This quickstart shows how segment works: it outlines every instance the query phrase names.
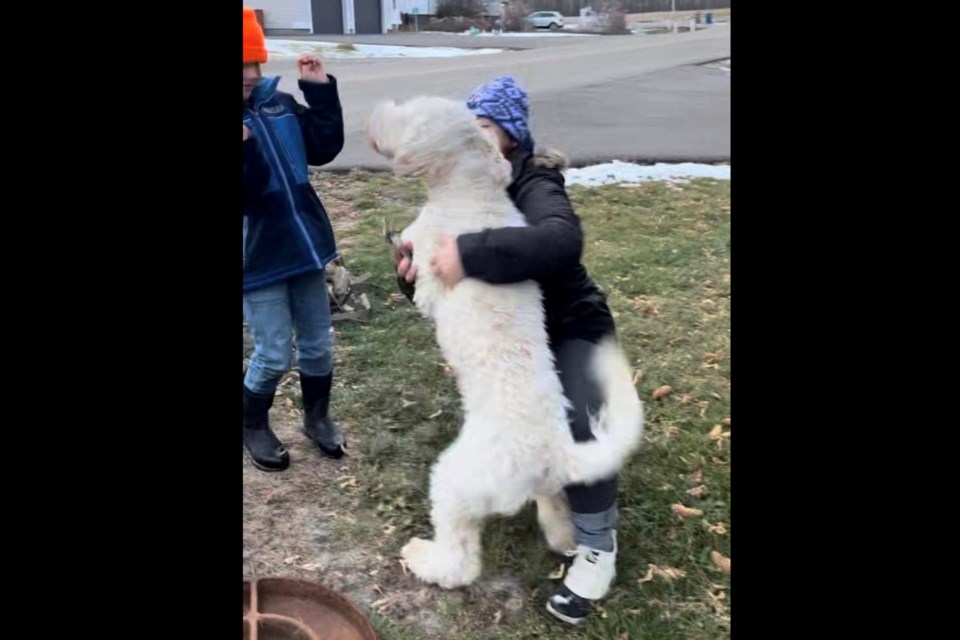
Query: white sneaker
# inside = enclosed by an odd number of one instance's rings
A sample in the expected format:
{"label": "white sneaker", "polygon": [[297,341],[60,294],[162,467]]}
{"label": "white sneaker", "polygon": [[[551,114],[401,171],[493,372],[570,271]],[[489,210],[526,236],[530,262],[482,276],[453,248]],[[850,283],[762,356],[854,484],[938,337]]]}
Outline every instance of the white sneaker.
{"label": "white sneaker", "polygon": [[586,619],[592,608],[592,601],[597,601],[606,595],[616,575],[616,559],[617,553],[616,530],[613,534],[614,550],[609,552],[605,552],[579,545],[576,551],[570,553],[574,558],[563,583],[547,602],[546,607],[551,614],[564,621],[576,625]]}

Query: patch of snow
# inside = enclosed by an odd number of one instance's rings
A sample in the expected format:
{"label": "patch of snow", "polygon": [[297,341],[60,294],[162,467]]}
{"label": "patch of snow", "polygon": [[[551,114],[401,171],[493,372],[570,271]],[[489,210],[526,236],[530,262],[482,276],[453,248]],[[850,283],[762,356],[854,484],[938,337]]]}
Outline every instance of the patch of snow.
{"label": "patch of snow", "polygon": [[690,179],[705,178],[720,180],[731,180],[731,165],[718,166],[694,163],[643,165],[615,161],[614,162],[566,170],[564,174],[567,185],[598,186],[609,184],[635,183],[650,181],[684,182]]}
{"label": "patch of snow", "polygon": [[493,54],[502,52],[501,49],[488,48],[478,49],[466,49],[451,47],[423,47],[357,44],[352,44],[352,48],[340,47],[341,43],[300,40],[267,39],[267,47],[271,57],[283,59],[296,58],[304,54],[313,54],[329,60],[383,58],[441,58]]}
{"label": "patch of snow", "polygon": [[709,64],[705,66],[726,71],[731,73],[731,61],[728,57],[728,59]]}

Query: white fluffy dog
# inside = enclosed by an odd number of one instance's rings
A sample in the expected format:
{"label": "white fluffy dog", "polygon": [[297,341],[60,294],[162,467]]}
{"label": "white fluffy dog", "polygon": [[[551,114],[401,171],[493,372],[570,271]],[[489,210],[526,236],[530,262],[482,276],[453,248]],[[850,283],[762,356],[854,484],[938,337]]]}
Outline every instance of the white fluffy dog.
{"label": "white fluffy dog", "polygon": [[430,492],[435,539],[412,538],[401,551],[408,567],[421,579],[448,589],[472,583],[481,572],[481,531],[484,518],[493,514],[513,515],[532,499],[537,501],[538,520],[550,547],[559,553],[575,548],[574,533],[563,491],[565,485],[595,482],[613,476],[640,443],[643,431],[643,409],[633,384],[630,366],[613,340],[600,347],[591,365],[605,396],[605,406],[591,421],[596,440],[575,444],[568,425],[567,406],[548,342],[539,286],[533,282],[495,286],[469,278],[447,291],[431,272],[429,262],[439,237],[508,226],[523,226],[525,221],[504,190],[511,180],[511,166],[463,103],[424,96],[399,105],[390,102],[377,108],[370,120],[367,137],[376,151],[391,160],[398,176],[424,176],[428,186],[428,200],[415,221],[403,232],[402,238],[413,242],[417,278],[414,302],[421,313],[435,322],[438,344],[456,375],[466,420],[455,442],[440,455],[432,470]]}

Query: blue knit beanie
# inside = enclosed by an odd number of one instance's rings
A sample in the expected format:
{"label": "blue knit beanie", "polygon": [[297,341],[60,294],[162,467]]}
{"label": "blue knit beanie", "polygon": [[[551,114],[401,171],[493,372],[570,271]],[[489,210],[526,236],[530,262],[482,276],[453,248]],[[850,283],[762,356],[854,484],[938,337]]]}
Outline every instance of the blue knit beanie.
{"label": "blue knit beanie", "polygon": [[506,132],[527,151],[533,151],[534,143],[528,127],[529,110],[527,93],[511,76],[501,76],[475,90],[468,99],[467,105],[476,117],[482,117],[492,120]]}

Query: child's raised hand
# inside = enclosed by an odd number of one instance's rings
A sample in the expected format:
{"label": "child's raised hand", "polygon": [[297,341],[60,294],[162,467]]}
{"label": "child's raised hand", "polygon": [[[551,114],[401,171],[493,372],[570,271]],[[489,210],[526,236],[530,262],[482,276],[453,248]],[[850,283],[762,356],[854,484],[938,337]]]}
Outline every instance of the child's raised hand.
{"label": "child's raised hand", "polygon": [[298,65],[301,79],[305,81],[319,83],[325,83],[329,81],[322,60],[317,56],[305,54],[298,58]]}

